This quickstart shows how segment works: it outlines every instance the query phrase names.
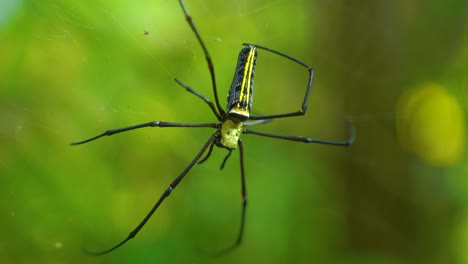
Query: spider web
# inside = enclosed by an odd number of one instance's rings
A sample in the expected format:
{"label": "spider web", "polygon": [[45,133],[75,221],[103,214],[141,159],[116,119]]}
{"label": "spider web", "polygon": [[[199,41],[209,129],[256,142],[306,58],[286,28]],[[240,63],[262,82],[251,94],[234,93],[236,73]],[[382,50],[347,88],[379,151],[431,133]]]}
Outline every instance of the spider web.
{"label": "spider web", "polygon": [[[375,262],[404,263],[429,259],[444,259],[446,264],[466,259],[463,246],[466,241],[464,205],[466,157],[462,151],[452,163],[439,166],[427,161],[426,156],[433,148],[418,151],[415,137],[430,139],[442,122],[458,112],[439,117],[443,109],[466,109],[467,35],[467,4],[453,0],[441,4],[436,1],[367,1],[357,3],[337,0],[319,1],[186,1],[186,5],[214,60],[220,101],[223,106],[233,74],[238,52],[243,42],[256,43],[285,53],[314,67],[316,71],[307,114],[302,117],[279,120],[257,128],[262,131],[335,140],[347,138],[346,118],[351,116],[357,131],[357,142],[349,149],[307,145],[244,135],[249,202],[244,242],[239,250],[223,259],[227,264],[241,258],[243,262],[308,263],[312,259],[324,262]],[[212,91],[204,54],[185,21],[177,1],[141,1],[137,3],[100,1],[24,1],[4,0],[0,13],[0,143],[0,185],[5,188],[0,196],[2,232],[5,238],[0,244],[0,262],[52,261],[83,262],[79,248],[105,248],[122,239],[141,219],[167,185],[191,160],[212,131],[183,129],[149,129],[123,134],[78,147],[69,147],[67,143],[94,135],[109,129],[155,120],[190,122],[211,122],[215,120],[210,110],[201,100],[186,92],[173,81],[175,77],[212,99]],[[236,235],[240,210],[238,152],[234,152],[223,172],[217,169],[226,151],[217,149],[205,164],[195,167],[137,237],[119,252],[131,261],[211,262],[190,251],[195,245],[210,249],[229,245]],[[256,73],[254,113],[264,114],[299,110],[306,87],[307,70],[272,54],[260,51]],[[453,141],[464,150],[464,140],[456,141],[455,131],[466,123],[463,116],[432,145],[445,144],[447,152]],[[422,106],[444,99],[451,104],[434,104],[439,111],[421,112]],[[405,129],[416,122],[418,129],[410,129],[409,141],[401,140],[400,122]],[[438,126],[426,128],[415,113],[430,117]],[[427,83],[436,83],[440,93],[425,94]],[[421,108],[400,108],[413,96]]]}

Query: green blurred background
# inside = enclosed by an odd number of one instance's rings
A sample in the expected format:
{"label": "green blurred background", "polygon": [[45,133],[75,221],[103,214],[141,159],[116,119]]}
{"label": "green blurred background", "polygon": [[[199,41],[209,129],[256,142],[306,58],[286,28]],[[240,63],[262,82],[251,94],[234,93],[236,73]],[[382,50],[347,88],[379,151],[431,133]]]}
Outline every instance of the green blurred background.
{"label": "green blurred background", "polygon": [[[155,120],[190,122],[214,122],[215,118],[203,102],[182,89],[172,79],[176,77],[212,99],[210,79],[201,49],[185,21],[178,2],[165,0],[142,1],[0,0],[0,263],[388,263],[468,263],[468,161],[465,149],[468,84],[468,2],[461,0],[346,1],[342,0],[313,1],[295,0],[185,1],[214,60],[222,106],[233,75],[238,52],[243,42],[257,43],[286,53],[315,67],[316,73],[306,116],[279,120],[257,128],[263,131],[341,141],[347,137],[345,117],[352,116],[357,132],[355,146],[345,148],[288,142],[244,134],[249,203],[244,242],[235,252],[219,259],[201,256],[196,249],[216,250],[233,243],[238,230],[241,200],[238,150],[221,172],[218,166],[227,151],[217,148],[206,163],[193,169],[133,241],[111,254],[99,258],[83,254],[82,249],[103,250],[120,241],[136,226],[168,185],[192,159],[212,132],[208,129],[149,128],[109,137],[84,145],[72,147],[68,143],[93,136],[106,130]],[[307,79],[307,71],[288,61],[260,50],[256,75],[254,112],[263,114],[299,110]]]}

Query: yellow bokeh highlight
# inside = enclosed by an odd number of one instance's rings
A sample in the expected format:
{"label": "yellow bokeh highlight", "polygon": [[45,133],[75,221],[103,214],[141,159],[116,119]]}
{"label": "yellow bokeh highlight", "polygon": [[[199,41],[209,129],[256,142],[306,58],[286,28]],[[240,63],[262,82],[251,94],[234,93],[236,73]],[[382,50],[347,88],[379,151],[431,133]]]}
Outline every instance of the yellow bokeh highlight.
{"label": "yellow bokeh highlight", "polygon": [[433,83],[426,83],[416,88],[406,91],[400,97],[397,103],[397,110],[396,127],[399,139],[401,144],[404,149],[417,155],[428,164],[441,167],[452,165],[458,161],[462,155],[464,150],[466,129],[465,122],[462,109],[456,97],[447,92],[443,86]]}

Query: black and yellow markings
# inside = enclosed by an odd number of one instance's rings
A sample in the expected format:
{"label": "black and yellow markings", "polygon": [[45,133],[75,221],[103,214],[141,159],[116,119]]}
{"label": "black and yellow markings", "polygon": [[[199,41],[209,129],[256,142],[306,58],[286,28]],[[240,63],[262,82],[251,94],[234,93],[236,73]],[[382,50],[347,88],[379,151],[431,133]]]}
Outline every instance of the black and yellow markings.
{"label": "black and yellow markings", "polygon": [[[196,164],[201,164],[209,158],[214,146],[226,149],[228,153],[223,160],[220,167],[222,169],[234,149],[239,149],[242,206],[240,227],[235,241],[229,246],[220,251],[216,255],[228,253],[240,245],[243,237],[247,202],[246,179],[244,161],[244,146],[240,135],[247,134],[298,142],[324,144],[338,146],[349,146],[354,142],[355,133],[350,120],[348,123],[350,136],[346,141],[331,141],[291,135],[274,134],[245,128],[266,123],[271,119],[285,118],[305,115],[307,108],[309,95],[311,90],[313,75],[313,68],[302,62],[290,56],[263,46],[245,43],[244,48],[240,51],[234,76],[227,98],[227,106],[225,110],[220,106],[217,89],[213,62],[204,42],[184,4],[183,0],[178,0],[186,20],[196,37],[205,55],[212,83],[214,103],[209,99],[182,82],[175,78],[176,83],[190,93],[203,100],[213,113],[217,121],[210,123],[189,123],[158,121],[151,121],[135,125],[108,130],[98,135],[84,140],[71,143],[71,145],[81,145],[98,139],[105,136],[109,136],[147,127],[162,127],[211,128],[215,130],[187,166],[173,180],[141,221],[124,239],[105,250],[95,252],[85,251],[94,255],[102,255],[112,252],[134,238],[166,199]],[[250,114],[253,98],[253,86],[258,49],[281,57],[288,61],[302,66],[308,73],[309,77],[301,109],[297,111],[258,116]]]}
{"label": "black and yellow markings", "polygon": [[257,48],[252,45],[248,45],[241,50],[239,54],[238,61],[233,80],[228,96],[228,103],[227,108],[229,115],[239,119],[243,121],[249,119],[252,104],[253,94],[253,85],[255,69],[257,58]]}

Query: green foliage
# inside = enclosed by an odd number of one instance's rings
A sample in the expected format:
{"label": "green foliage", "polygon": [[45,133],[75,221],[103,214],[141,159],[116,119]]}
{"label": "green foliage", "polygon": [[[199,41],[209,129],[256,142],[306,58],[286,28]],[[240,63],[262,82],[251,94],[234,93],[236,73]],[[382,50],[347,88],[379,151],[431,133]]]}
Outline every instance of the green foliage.
{"label": "green foliage", "polygon": [[[466,177],[467,161],[463,136],[456,141],[458,156],[447,165],[434,167],[421,152],[404,151],[418,142],[412,136],[398,141],[396,122],[407,121],[397,106],[405,91],[429,83],[438,83],[457,110],[457,127],[466,127],[468,58],[467,2],[452,0],[443,5],[436,1],[313,1],[297,0],[185,1],[214,61],[220,96],[223,105],[234,71],[237,55],[243,42],[257,43],[285,53],[314,66],[316,70],[307,116],[274,121],[258,130],[334,140],[346,139],[346,116],[352,116],[357,129],[357,142],[350,149],[297,143],[244,135],[249,203],[244,241],[240,248],[228,256],[213,259],[201,256],[196,249],[219,249],[233,242],[237,233],[241,207],[238,151],[234,151],[224,170],[217,169],[227,151],[216,148],[208,161],[194,168],[143,229],[138,236],[116,252],[102,257],[89,257],[81,249],[104,250],[124,238],[139,222],[174,177],[178,175],[194,156],[211,133],[210,129],[149,128],[104,138],[88,144],[70,147],[70,142],[84,139],[110,129],[156,120],[188,122],[213,122],[217,119],[201,100],[188,93],[172,80],[176,77],[207,97],[212,98],[210,78],[202,51],[186,22],[177,1],[93,1],[51,0],[33,1],[6,0],[0,11],[0,244],[0,263],[405,263],[466,263],[467,220]],[[306,87],[307,70],[276,56],[259,51],[253,112],[262,114],[298,110]],[[421,136],[436,135],[442,143],[449,137],[425,130],[426,126],[414,128]],[[432,112],[418,112],[428,124]]]}

